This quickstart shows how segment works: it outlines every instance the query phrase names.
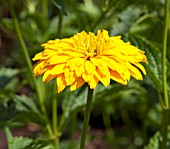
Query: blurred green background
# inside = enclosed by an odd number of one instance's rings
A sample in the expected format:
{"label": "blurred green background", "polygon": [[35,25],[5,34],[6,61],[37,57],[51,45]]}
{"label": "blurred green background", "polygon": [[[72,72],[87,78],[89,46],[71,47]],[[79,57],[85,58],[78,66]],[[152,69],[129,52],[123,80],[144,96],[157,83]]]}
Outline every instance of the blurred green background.
{"label": "blurred green background", "polygon": [[[161,110],[159,100],[162,92],[161,81],[162,76],[161,67],[161,47],[162,41],[164,10],[164,0],[118,0],[38,0],[0,0],[0,127],[1,129],[0,148],[6,148],[3,129],[7,127],[11,128],[13,133],[22,132],[18,135],[24,137],[15,137],[13,143],[7,147],[13,149],[36,148],[50,147],[50,141],[45,139],[42,129],[45,124],[37,99],[35,88],[31,80],[28,70],[23,52],[16,33],[16,29],[11,14],[11,6],[15,12],[16,17],[19,23],[20,30],[29,54],[30,60],[37,53],[43,50],[41,44],[46,42],[51,39],[62,38],[69,37],[83,30],[96,33],[97,29],[108,29],[110,36],[121,35],[124,41],[129,41],[134,45],[146,52],[149,63],[146,67],[147,73],[143,81],[136,81],[133,77],[127,86],[122,86],[114,82],[106,89],[100,84],[96,87],[93,103],[93,107],[90,120],[90,129],[87,148],[92,149],[142,149],[145,145],[145,149],[156,149],[155,145],[159,143],[159,133],[155,133],[160,129]],[[71,93],[67,89],[59,95],[54,95],[54,85],[53,81],[47,85],[43,83],[41,77],[37,77],[38,83],[41,94],[44,98],[45,105],[49,119],[51,120],[51,110],[53,97],[58,99],[58,115],[60,131],[62,132],[60,149],[76,148],[79,140],[83,117],[83,113],[86,97],[86,86]],[[168,84],[170,79],[170,72],[168,68]],[[28,129],[28,126],[36,128],[32,130]],[[169,63],[170,54],[168,50],[168,61]],[[6,131],[6,136],[9,136],[10,132]],[[26,142],[24,147],[19,144]],[[168,49],[170,48],[170,44],[168,41]]]}

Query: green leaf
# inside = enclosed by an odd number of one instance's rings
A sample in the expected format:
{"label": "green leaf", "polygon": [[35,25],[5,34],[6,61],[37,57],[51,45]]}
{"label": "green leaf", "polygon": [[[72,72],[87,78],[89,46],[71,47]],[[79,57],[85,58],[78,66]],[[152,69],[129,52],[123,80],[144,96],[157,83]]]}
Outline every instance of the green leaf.
{"label": "green leaf", "polygon": [[80,142],[78,140],[74,141],[69,142],[71,141],[70,140],[68,141],[62,141],[60,145],[60,148],[63,149],[78,149],[79,147]]}
{"label": "green leaf", "polygon": [[53,4],[60,10],[62,11],[64,15],[67,15],[67,13],[64,6],[63,2],[60,0],[52,0]]}
{"label": "green leaf", "polygon": [[15,103],[15,107],[18,112],[17,116],[14,119],[13,117],[13,121],[23,123],[33,122],[37,123],[41,125],[45,125],[45,120],[43,116],[41,114],[37,106],[35,101],[32,99],[24,95],[18,96],[19,95],[14,95],[13,99]]}
{"label": "green leaf", "polygon": [[7,138],[8,145],[8,149],[26,149],[28,145],[29,146],[33,141],[31,138],[23,137],[13,137],[8,127],[7,128],[6,126],[5,131]]}
{"label": "green leaf", "polygon": [[0,23],[5,27],[8,29],[13,30],[14,28],[12,19],[6,18],[1,18]]}
{"label": "green leaf", "polygon": [[0,96],[0,127],[2,127],[6,125],[7,125],[8,121],[9,121],[15,117],[18,113],[18,111],[16,109],[14,102],[11,102],[9,98],[9,97],[4,96]]}
{"label": "green leaf", "polygon": [[17,123],[15,122],[22,124],[28,124],[29,122],[33,122],[38,124],[42,126],[45,126],[46,122],[44,117],[42,116],[44,115],[41,115],[37,113],[36,113],[33,111],[24,111],[20,113],[15,116],[12,120],[12,122]]}
{"label": "green leaf", "polygon": [[61,98],[65,98],[63,99],[62,100],[62,106],[63,112],[59,127],[60,131],[64,130],[62,129],[67,125],[69,118],[70,120],[71,115],[73,115],[73,112],[78,111],[85,105],[87,97],[87,86],[84,86],[80,88],[72,92],[71,92],[69,88],[66,88],[64,92],[63,91],[61,95],[60,93],[60,96],[63,95],[65,96]]}
{"label": "green leaf", "polygon": [[133,25],[135,21],[144,11],[144,10],[143,6],[139,5],[138,4],[138,8],[136,5],[129,5],[124,11],[118,14],[117,19],[115,22],[116,23],[113,23],[112,27],[111,34],[116,35],[125,33],[129,31]]}
{"label": "green leaf", "polygon": [[[148,145],[145,146],[144,149],[160,149],[161,148],[161,144],[162,140],[163,139],[161,134],[159,133],[161,132],[156,132],[152,138],[150,138]],[[170,133],[168,133],[167,136],[167,149],[169,149],[170,147]]]}
{"label": "green leaf", "polygon": [[14,69],[2,67],[1,69],[0,67],[0,90],[6,86],[17,74],[18,76],[19,70],[18,69]]}
{"label": "green leaf", "polygon": [[34,140],[30,145],[25,148],[26,149],[54,149],[54,147],[53,147],[51,142],[52,140],[43,139],[37,138],[39,139]]}
{"label": "green leaf", "polygon": [[17,124],[26,124],[30,122],[34,122],[42,126],[44,126],[46,121],[45,120],[43,116],[40,112],[36,104],[37,103],[30,98],[24,95],[18,96],[20,95],[11,95],[11,96],[7,98],[8,97],[2,97],[2,99],[0,101],[0,127],[9,126],[11,126]]}
{"label": "green leaf", "polygon": [[162,64],[162,55],[158,45],[156,45],[148,40],[140,36],[138,36],[129,34],[122,38],[127,41],[128,41],[132,42],[130,43],[135,46],[144,51],[145,51],[146,56],[148,61],[148,64],[143,64],[147,72],[147,74],[153,82],[159,92],[162,92],[162,67],[161,62]]}
{"label": "green leaf", "polygon": [[[69,117],[71,112],[74,112],[78,110],[78,111],[82,109],[86,104],[87,96],[87,86],[84,86],[80,88],[72,92],[71,92],[69,88],[66,89],[64,93],[65,95],[62,105],[63,110],[64,110],[66,118],[67,117]],[[93,99],[93,103],[94,103],[96,99],[101,97],[100,93],[101,93],[105,90],[107,90],[102,84],[98,84],[95,90],[94,89]],[[99,95],[100,97],[95,97]]]}
{"label": "green leaf", "polygon": [[20,95],[14,95],[13,99],[16,104],[16,107],[18,111],[29,111],[27,110],[34,111],[35,113],[39,113],[40,115],[40,112],[34,100],[24,95],[18,96]]}
{"label": "green leaf", "polygon": [[150,139],[149,144],[143,148],[146,149],[160,149],[160,133],[158,132],[156,132],[154,136],[151,138]]}
{"label": "green leaf", "polygon": [[[87,87],[86,85],[82,87],[72,92],[71,92],[69,88],[66,89],[62,94],[63,95],[65,95],[62,98],[62,104],[63,112],[59,127],[59,128],[62,133],[63,128],[67,125],[68,121],[74,116],[74,114],[80,111],[85,107],[87,98]],[[115,96],[117,91],[123,87],[119,85],[118,90],[114,90],[112,85],[106,88],[101,84],[99,83],[94,91],[93,98],[93,104],[96,104],[96,102],[100,102],[100,101],[105,99],[106,101],[109,97],[110,100],[113,96]],[[61,96],[61,93],[60,95]]]}

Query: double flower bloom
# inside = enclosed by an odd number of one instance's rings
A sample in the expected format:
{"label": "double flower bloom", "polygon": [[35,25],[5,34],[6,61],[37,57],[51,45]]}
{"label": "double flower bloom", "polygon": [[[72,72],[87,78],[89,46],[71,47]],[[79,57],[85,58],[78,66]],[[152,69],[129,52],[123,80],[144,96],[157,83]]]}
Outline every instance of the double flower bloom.
{"label": "double flower bloom", "polygon": [[110,79],[111,79],[121,84],[126,85],[130,78],[131,75],[138,80],[142,80],[142,74],[140,73],[146,74],[144,67],[139,62],[147,62],[147,58],[144,54],[144,52],[133,46],[128,42],[126,43],[122,41],[120,36],[109,37],[107,30],[98,30],[96,37],[92,32],[87,33],[83,31],[69,38],[51,40],[46,43],[42,45],[44,47],[44,51],[36,54],[33,60],[40,60],[34,66],[34,71],[33,69],[34,76],[38,76],[43,74],[43,82],[49,82],[55,77],[57,81],[57,93],[63,91],[66,86],[70,86],[70,90],[74,90],[82,86],[86,81],[92,90],[97,86],[99,80],[106,88],[110,83]]}

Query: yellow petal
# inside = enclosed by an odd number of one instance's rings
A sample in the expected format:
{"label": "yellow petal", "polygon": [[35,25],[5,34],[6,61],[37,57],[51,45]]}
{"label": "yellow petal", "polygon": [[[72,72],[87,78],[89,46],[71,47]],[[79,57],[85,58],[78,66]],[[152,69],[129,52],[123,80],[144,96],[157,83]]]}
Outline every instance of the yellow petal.
{"label": "yellow petal", "polygon": [[46,61],[42,60],[40,61],[33,66],[33,70],[34,76],[38,76],[43,74],[46,70],[45,66],[45,62]]}
{"label": "yellow petal", "polygon": [[99,81],[99,80],[94,74],[93,79],[92,79],[87,83],[89,84],[91,89],[95,89]]}
{"label": "yellow petal", "polygon": [[84,63],[81,63],[83,64],[79,66],[78,69],[75,70],[75,72],[77,76],[78,77],[79,77],[85,72]]}
{"label": "yellow petal", "polygon": [[103,83],[105,87],[109,86],[110,82],[110,72],[106,75],[103,74],[98,68],[98,66],[95,71],[95,75],[99,81]]}
{"label": "yellow petal", "polygon": [[71,58],[73,59],[68,60],[66,64],[66,66],[69,66],[70,71],[72,71],[76,70],[77,67],[76,62],[76,58]]}
{"label": "yellow petal", "polygon": [[62,63],[66,63],[70,57],[64,54],[62,55],[55,55],[48,60],[47,63],[48,65],[52,65]]}
{"label": "yellow petal", "polygon": [[57,92],[59,93],[64,90],[64,89],[67,85],[66,80],[65,82],[64,72],[63,74],[59,74],[57,77]]}
{"label": "yellow petal", "polygon": [[117,82],[125,85],[126,83],[127,85],[127,80],[125,80],[115,71],[110,69],[109,72],[110,70],[110,75],[111,79]]}
{"label": "yellow petal", "polygon": [[128,70],[124,64],[124,63],[117,59],[112,59],[105,56],[101,56],[102,59],[105,60],[106,63],[109,68],[115,71],[117,71],[118,74],[125,80],[129,80],[130,78],[130,74]]}
{"label": "yellow petal", "polygon": [[85,82],[81,77],[77,77],[74,83],[72,85],[71,83],[70,90],[72,91],[77,89],[82,86]]}
{"label": "yellow petal", "polygon": [[146,75],[146,72],[144,67],[139,63],[132,63],[139,68],[140,68],[140,70],[144,73],[142,74]]}
{"label": "yellow petal", "polygon": [[59,64],[55,66],[50,70],[50,74],[52,75],[56,75],[60,74],[64,72],[65,64]]}
{"label": "yellow petal", "polygon": [[138,70],[140,69],[138,69],[134,66],[127,62],[126,65],[129,70],[130,74],[135,78],[138,80],[142,80],[143,78],[140,71]]}
{"label": "yellow petal", "polygon": [[65,80],[67,83],[67,85],[71,85],[76,79],[77,76],[76,75],[74,71],[70,71],[70,69],[68,67],[64,69],[64,72]]}
{"label": "yellow petal", "polygon": [[42,52],[39,53],[34,56],[35,57],[31,59],[34,61],[37,60],[44,59],[42,55]]}
{"label": "yellow petal", "polygon": [[44,75],[43,77],[43,81],[47,83],[49,82],[57,76],[55,75],[48,74],[50,75],[46,76],[45,81],[44,79]]}
{"label": "yellow petal", "polygon": [[85,69],[88,74],[94,74],[95,66],[93,63],[88,60],[86,60],[85,63]]}

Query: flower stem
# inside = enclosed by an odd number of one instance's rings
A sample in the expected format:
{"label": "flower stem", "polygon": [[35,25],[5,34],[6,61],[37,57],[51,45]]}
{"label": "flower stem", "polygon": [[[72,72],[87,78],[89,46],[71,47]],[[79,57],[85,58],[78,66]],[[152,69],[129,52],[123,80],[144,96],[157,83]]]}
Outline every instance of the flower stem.
{"label": "flower stem", "polygon": [[13,21],[14,25],[17,35],[19,41],[22,48],[22,50],[26,63],[28,67],[29,72],[31,76],[31,78],[34,84],[35,84],[34,81],[35,83],[35,79],[32,73],[32,63],[31,63],[27,48],[26,47],[25,43],[22,36],[18,21],[15,14],[13,7],[14,7],[13,4],[13,0],[10,0],[10,4],[9,5],[10,11]]}
{"label": "flower stem", "polygon": [[121,2],[122,1],[117,1],[116,3],[113,1],[111,1],[111,2],[108,6],[106,10],[104,11],[103,12],[101,15],[96,21],[91,28],[91,31],[94,31],[99,24],[105,17],[110,10],[112,10],[113,6],[115,10],[117,7]]}
{"label": "flower stem", "polygon": [[58,122],[57,124],[58,120],[58,119],[57,115],[58,117],[57,112],[57,105],[56,90],[56,84],[54,84],[54,91],[53,92],[54,96],[53,94],[54,99],[53,97],[52,111],[52,120],[53,130],[55,138],[54,137],[55,141],[54,139],[55,148],[58,149],[59,149],[59,139],[58,126]]}
{"label": "flower stem", "polygon": [[42,21],[43,31],[45,31],[48,25],[48,0],[42,0]]}
{"label": "flower stem", "polygon": [[163,39],[163,43],[162,58],[162,76],[163,92],[163,97],[165,102],[165,106],[168,110],[169,106],[169,101],[168,96],[167,83],[166,68],[166,59],[167,43],[168,28],[169,22],[169,0],[165,0],[165,4],[164,9],[165,13],[164,18],[164,26]]}
{"label": "flower stem", "polygon": [[80,145],[80,149],[84,149],[85,148],[85,144],[87,131],[89,121],[91,108],[92,104],[93,91],[95,90],[91,89],[90,88],[88,85],[88,92],[87,101],[86,105],[84,118],[82,132],[81,140]]}
{"label": "flower stem", "polygon": [[57,36],[60,37],[62,27],[62,23],[63,17],[62,13],[59,11],[59,17],[58,15],[59,18],[58,23]]}
{"label": "flower stem", "polygon": [[162,130],[162,134],[163,140],[162,139],[161,149],[167,149],[167,139],[168,129],[167,129],[169,122],[169,111],[170,113],[169,109],[165,109],[164,111],[163,109],[163,115],[162,124],[162,128],[161,126]]}
{"label": "flower stem", "polygon": [[162,129],[162,134],[163,140],[161,145],[161,149],[167,149],[167,136],[168,132],[167,128],[169,123],[168,118],[169,120],[169,104],[168,93],[167,84],[166,67],[166,60],[167,44],[168,27],[169,25],[169,0],[165,0],[164,9],[164,24],[163,41],[162,58],[162,79],[163,93],[163,97],[165,106],[163,108],[163,112]]}
{"label": "flower stem", "polygon": [[114,5],[111,5],[104,11],[103,12],[101,15],[94,24],[91,29],[91,31],[94,31],[98,24],[102,21],[105,16],[113,6]]}
{"label": "flower stem", "polygon": [[53,136],[51,127],[50,126],[46,111],[45,104],[44,106],[43,98],[41,98],[41,92],[38,87],[37,83],[33,75],[32,70],[32,63],[31,63],[27,48],[23,39],[19,25],[19,24],[14,11],[13,0],[10,0],[9,3],[10,12],[13,20],[15,29],[17,34],[18,39],[22,48],[21,48],[29,71],[29,73],[31,77],[31,79],[36,90],[38,98],[42,113],[44,114],[47,124],[46,123],[46,128],[48,132],[49,135],[52,136]]}

